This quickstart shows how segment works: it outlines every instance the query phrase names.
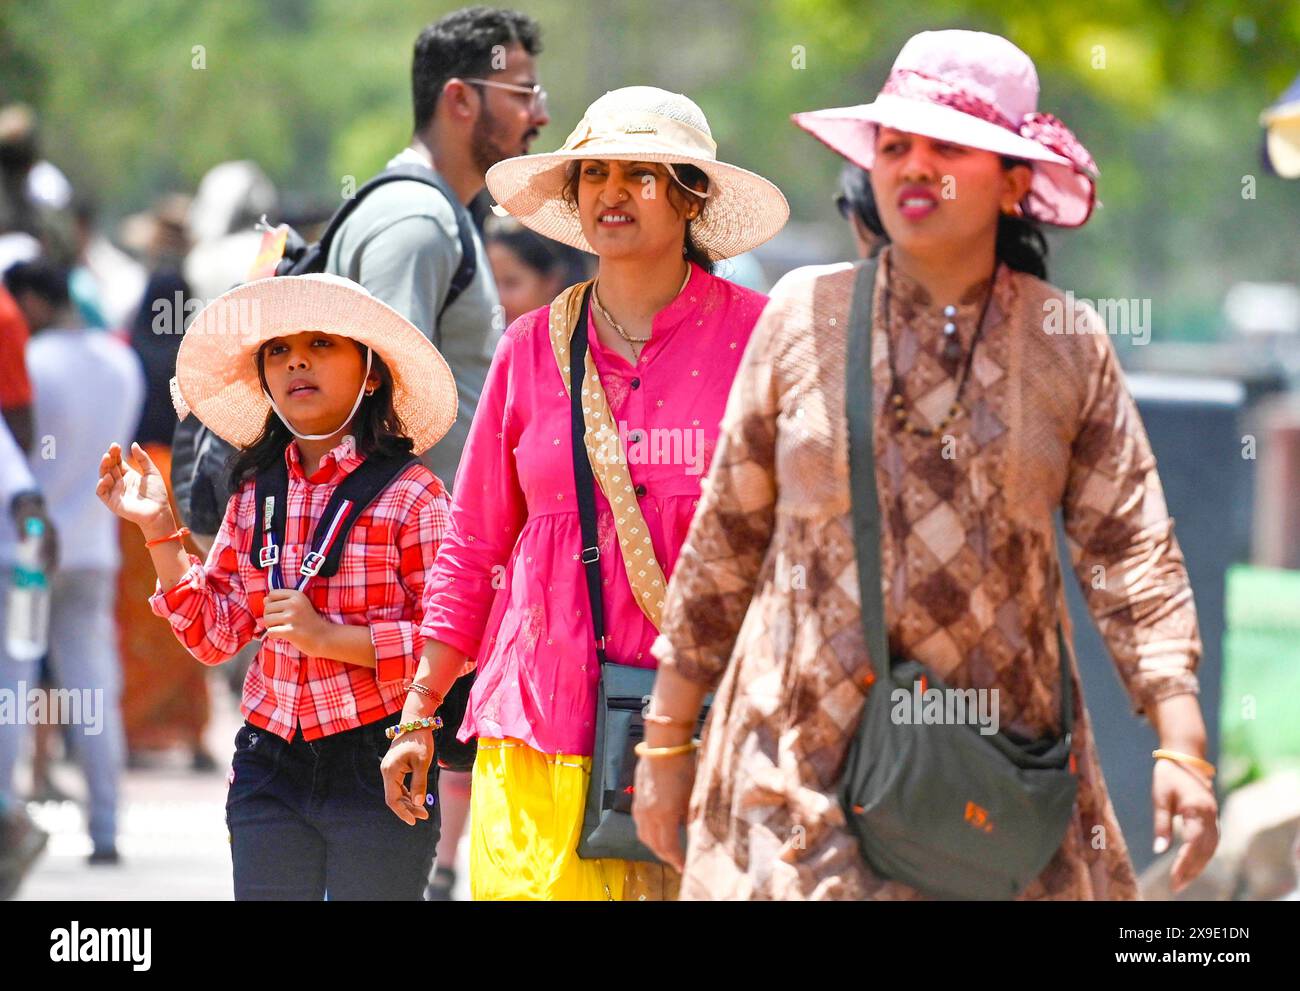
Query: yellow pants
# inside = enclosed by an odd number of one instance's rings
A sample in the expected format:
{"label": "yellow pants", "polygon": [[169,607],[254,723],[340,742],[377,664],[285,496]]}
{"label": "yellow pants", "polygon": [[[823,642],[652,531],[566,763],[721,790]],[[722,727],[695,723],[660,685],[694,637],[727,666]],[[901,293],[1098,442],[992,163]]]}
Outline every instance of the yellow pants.
{"label": "yellow pants", "polygon": [[470,823],[470,888],[474,900],[622,900],[627,862],[617,859],[583,860],[577,854],[592,760],[589,756],[542,754],[516,739],[480,739],[472,776]]}

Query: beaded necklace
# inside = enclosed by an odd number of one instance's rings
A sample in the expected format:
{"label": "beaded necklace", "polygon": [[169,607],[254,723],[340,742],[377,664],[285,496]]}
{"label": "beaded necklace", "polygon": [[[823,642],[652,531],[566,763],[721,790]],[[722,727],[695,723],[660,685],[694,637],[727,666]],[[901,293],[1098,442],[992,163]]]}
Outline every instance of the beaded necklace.
{"label": "beaded necklace", "polygon": [[[892,271],[892,261],[887,263],[883,311],[886,331],[887,357],[890,374],[889,398],[896,427],[924,438],[930,438],[939,434],[965,411],[961,401],[972,369],[974,352],[986,324],[997,276],[997,264],[995,268],[994,276],[961,371],[954,399],[946,414],[934,428],[920,427],[912,421],[906,406],[902,383],[895,369],[892,346],[889,341]],[[956,314],[956,307],[950,303],[943,311],[947,321],[944,326],[945,341],[945,358],[954,359],[960,354],[960,345],[956,333],[956,326],[952,319]]]}

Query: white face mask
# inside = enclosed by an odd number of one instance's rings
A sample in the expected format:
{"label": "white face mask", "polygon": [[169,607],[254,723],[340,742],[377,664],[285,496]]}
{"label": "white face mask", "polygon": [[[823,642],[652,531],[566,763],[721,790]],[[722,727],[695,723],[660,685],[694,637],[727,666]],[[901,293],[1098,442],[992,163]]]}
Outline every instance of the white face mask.
{"label": "white face mask", "polygon": [[267,389],[263,387],[263,392],[274,411],[288,430],[298,439],[313,440],[322,440],[332,437],[352,420],[365,394],[366,386],[372,363],[372,349],[367,345],[366,352],[366,366],[361,386],[352,408],[343,421],[334,431],[314,435],[299,433],[280,409]]}

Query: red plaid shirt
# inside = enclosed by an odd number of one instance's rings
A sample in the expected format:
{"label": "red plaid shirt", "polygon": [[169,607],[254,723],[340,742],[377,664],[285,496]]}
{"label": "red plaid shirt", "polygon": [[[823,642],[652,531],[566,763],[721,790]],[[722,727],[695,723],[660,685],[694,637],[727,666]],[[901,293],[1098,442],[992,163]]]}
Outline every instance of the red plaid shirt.
{"label": "red plaid shirt", "polygon": [[[400,473],[359,517],[349,535],[336,575],[313,578],[305,593],[320,616],[333,622],[369,626],[377,663],[373,669],[322,657],[306,656],[284,639],[264,640],[244,682],[241,711],[250,722],[291,741],[298,727],[309,740],[361,726],[400,712],[423,645],[419,630],[423,584],[449,524],[449,500],[441,483],[427,467],[415,463]],[[255,482],[249,479],[234,494],[206,563],[190,554],[191,567],[177,585],[164,593],[159,582],[150,601],[154,612],[168,620],[180,642],[202,663],[213,665],[227,661],[249,641],[266,633],[261,615],[268,586],[266,571],[254,568],[249,556],[255,521]],[[337,485],[362,462],[349,435],[323,458],[315,474],[305,477],[296,442],[285,447],[289,476],[286,535],[280,555],[286,582],[297,576],[312,529]]]}

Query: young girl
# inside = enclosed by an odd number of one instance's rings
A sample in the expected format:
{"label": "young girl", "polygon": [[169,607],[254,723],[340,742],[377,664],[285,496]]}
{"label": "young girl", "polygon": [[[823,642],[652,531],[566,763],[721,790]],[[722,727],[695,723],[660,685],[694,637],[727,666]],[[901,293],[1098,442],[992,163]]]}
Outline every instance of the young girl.
{"label": "young girl", "polygon": [[[439,479],[413,457],[440,440],[455,419],[457,399],[452,372],[432,344],[402,316],[345,278],[314,275],[257,280],[227,292],[196,316],[179,350],[173,396],[182,418],[191,409],[209,428],[241,449],[232,466],[236,489],[206,563],[185,552],[160,473],[143,449],[133,444],[129,462],[114,443],[101,461],[97,495],[116,514],[141,526],[160,580],[150,603],[191,653],[206,665],[226,662],[253,637],[263,642],[245,682],[227,802],[236,899],[419,899],[431,866],[440,824],[436,807],[416,830],[401,825],[387,809],[379,766],[407,693],[421,645],[418,630],[422,587],[448,523],[449,502]],[[339,486],[353,499],[325,512]],[[358,506],[362,509],[343,538],[338,534]]]}

